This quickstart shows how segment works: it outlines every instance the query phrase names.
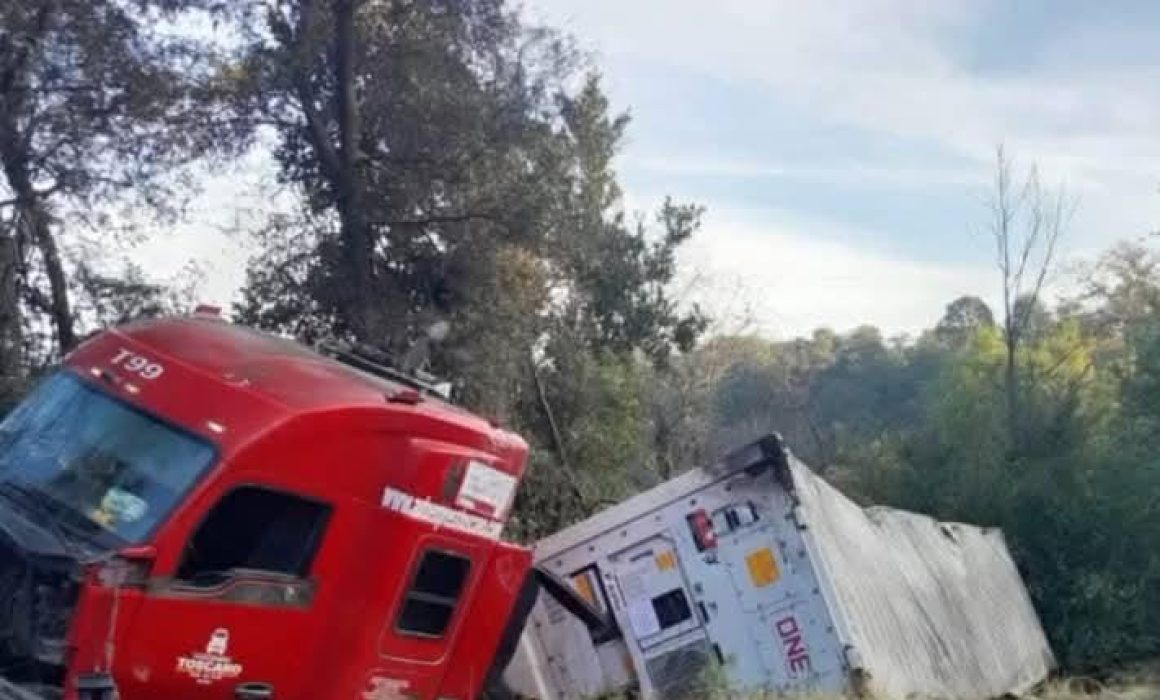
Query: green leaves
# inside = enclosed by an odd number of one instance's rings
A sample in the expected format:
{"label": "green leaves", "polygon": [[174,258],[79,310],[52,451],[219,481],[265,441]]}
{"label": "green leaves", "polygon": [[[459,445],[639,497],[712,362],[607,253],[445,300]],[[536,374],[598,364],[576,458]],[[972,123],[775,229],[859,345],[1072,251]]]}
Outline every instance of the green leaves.
{"label": "green leaves", "polygon": [[327,333],[356,337],[402,355],[427,324],[446,319],[452,326],[446,341],[432,349],[429,369],[455,380],[467,405],[515,426],[534,446],[533,474],[521,497],[519,532],[530,535],[567,522],[653,478],[648,380],[677,353],[692,350],[708,324],[697,308],[685,308],[669,294],[676,272],[676,252],[699,228],[702,208],[667,201],[651,222],[630,220],[612,164],[629,124],[628,116],[614,113],[595,73],[574,89],[577,61],[567,39],[546,28],[528,26],[500,0],[442,0],[414,3],[359,3],[276,0],[263,31],[248,30],[248,74],[256,77],[259,113],[277,129],[280,177],[301,192],[301,211],[268,222],[236,313],[243,322],[309,337]]}
{"label": "green leaves", "polygon": [[[1058,655],[1070,670],[1085,671],[1156,655],[1160,620],[1160,526],[1160,400],[1160,316],[1148,311],[1152,289],[1160,289],[1160,276],[1135,266],[1128,281],[1105,280],[1104,296],[1036,312],[1037,319],[1017,352],[1021,440],[1014,441],[1007,422],[1005,341],[983,303],[969,297],[954,301],[938,326],[915,342],[886,342],[873,327],[842,335],[820,331],[811,338],[776,343],[756,338],[715,338],[681,361],[708,383],[704,439],[714,453],[769,430],[779,430],[807,461],[824,469],[856,499],[914,509],[941,518],[1002,527]],[[1109,313],[1120,321],[1102,322]]]}
{"label": "green leaves", "polygon": [[59,0],[31,2],[0,1],[0,138],[0,198],[7,203],[0,213],[0,236],[11,237],[21,253],[17,288],[19,319],[9,312],[0,316],[0,335],[11,335],[13,322],[38,331],[25,334],[30,364],[71,348],[77,338],[76,326],[88,320],[74,308],[74,295],[83,292],[70,280],[72,249],[82,235],[92,235],[103,244],[89,248],[106,254],[119,245],[111,220],[138,222],[152,217],[173,218],[181,211],[189,185],[183,169],[195,161],[236,155],[248,142],[253,123],[237,117],[235,94],[222,88],[234,58],[229,46],[205,34],[175,30],[177,23],[193,26],[212,9],[199,0]]}

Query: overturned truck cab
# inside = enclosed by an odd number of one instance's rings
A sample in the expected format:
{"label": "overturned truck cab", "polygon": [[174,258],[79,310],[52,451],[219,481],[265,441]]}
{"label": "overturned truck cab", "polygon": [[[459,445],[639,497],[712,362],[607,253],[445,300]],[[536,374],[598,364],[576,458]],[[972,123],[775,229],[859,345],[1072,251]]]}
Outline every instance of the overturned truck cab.
{"label": "overturned truck cab", "polygon": [[833,694],[973,700],[1023,692],[1045,678],[1055,662],[1024,585],[998,530],[937,521],[922,515],[886,508],[861,508],[796,460],[777,435],[769,435],[710,465],[686,473],[539,541],[534,548],[536,560],[615,620],[614,628],[595,632],[576,624],[550,598],[538,601],[507,676],[512,686],[539,700],[576,699],[629,690],[649,699],[700,698],[720,684],[757,694]]}
{"label": "overturned truck cab", "polygon": [[[568,599],[571,589],[532,569],[530,551],[499,538],[525,467],[527,446],[519,437],[440,399],[423,383],[347,350],[322,353],[203,315],[142,322],[87,339],[0,426],[0,698],[160,700],[325,700],[331,698],[470,698],[503,692],[500,676],[542,582]],[[568,603],[595,625],[605,624],[582,600]]]}

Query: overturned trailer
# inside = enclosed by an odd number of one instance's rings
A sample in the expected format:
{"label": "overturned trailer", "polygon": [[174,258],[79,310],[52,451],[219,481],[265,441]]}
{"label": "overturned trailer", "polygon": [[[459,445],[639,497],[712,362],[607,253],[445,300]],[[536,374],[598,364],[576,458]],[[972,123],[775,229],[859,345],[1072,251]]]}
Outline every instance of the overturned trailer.
{"label": "overturned trailer", "polygon": [[543,699],[581,698],[635,687],[647,699],[697,696],[703,678],[711,675],[740,690],[865,694],[883,697],[988,698],[1027,690],[1048,676],[1055,661],[1027,593],[999,530],[936,521],[928,517],[888,508],[862,508],[837,491],[790,454],[777,436],[768,436],[707,467],[691,471],[536,543],[536,561],[566,581],[616,623],[603,630],[586,628],[547,597],[538,600],[505,680],[522,694]]}

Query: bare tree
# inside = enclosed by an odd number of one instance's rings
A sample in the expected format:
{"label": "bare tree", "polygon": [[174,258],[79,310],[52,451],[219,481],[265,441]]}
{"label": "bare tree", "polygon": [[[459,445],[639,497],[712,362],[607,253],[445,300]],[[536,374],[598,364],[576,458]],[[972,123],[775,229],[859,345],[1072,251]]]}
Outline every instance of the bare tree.
{"label": "bare tree", "polygon": [[1032,165],[1025,175],[1019,176],[1002,145],[997,148],[994,189],[988,202],[991,216],[990,229],[996,248],[996,261],[1001,276],[1005,354],[1005,387],[1008,424],[1014,442],[1019,437],[1020,379],[1018,353],[1026,338],[1045,285],[1053,268],[1059,241],[1075,208],[1061,187],[1049,190],[1044,187],[1037,167]]}

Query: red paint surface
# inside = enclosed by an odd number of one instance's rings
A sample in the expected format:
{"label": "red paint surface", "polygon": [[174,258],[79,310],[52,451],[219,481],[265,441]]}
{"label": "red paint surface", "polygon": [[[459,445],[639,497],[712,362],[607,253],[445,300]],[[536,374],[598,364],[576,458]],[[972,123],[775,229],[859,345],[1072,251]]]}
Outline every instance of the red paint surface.
{"label": "red paint surface", "polygon": [[[150,585],[112,590],[91,577],[84,588],[71,632],[70,677],[103,668],[112,642],[112,669],[124,700],[231,700],[237,683],[271,682],[279,700],[357,699],[378,687],[420,698],[477,696],[531,557],[526,550],[482,537],[432,525],[380,507],[382,493],[387,486],[455,508],[456,478],[471,458],[520,478],[528,450],[523,440],[467,412],[427,397],[417,403],[387,401],[404,388],[324,359],[295,344],[271,338],[206,317],[144,323],[94,337],[68,357],[67,367],[109,393],[208,440],[218,447],[219,462],[146,542],[156,554],[148,573],[154,583],[173,577],[192,533],[219,498],[237,486],[258,484],[327,502],[334,511],[311,572],[318,591],[308,608],[292,608],[230,602],[211,597],[160,595]],[[416,559],[426,546],[449,550],[472,559],[470,577],[448,632],[438,641],[399,635],[393,622]],[[126,350],[165,368],[154,380],[135,375],[119,362]],[[216,629],[229,631],[225,655],[206,652]]]}

